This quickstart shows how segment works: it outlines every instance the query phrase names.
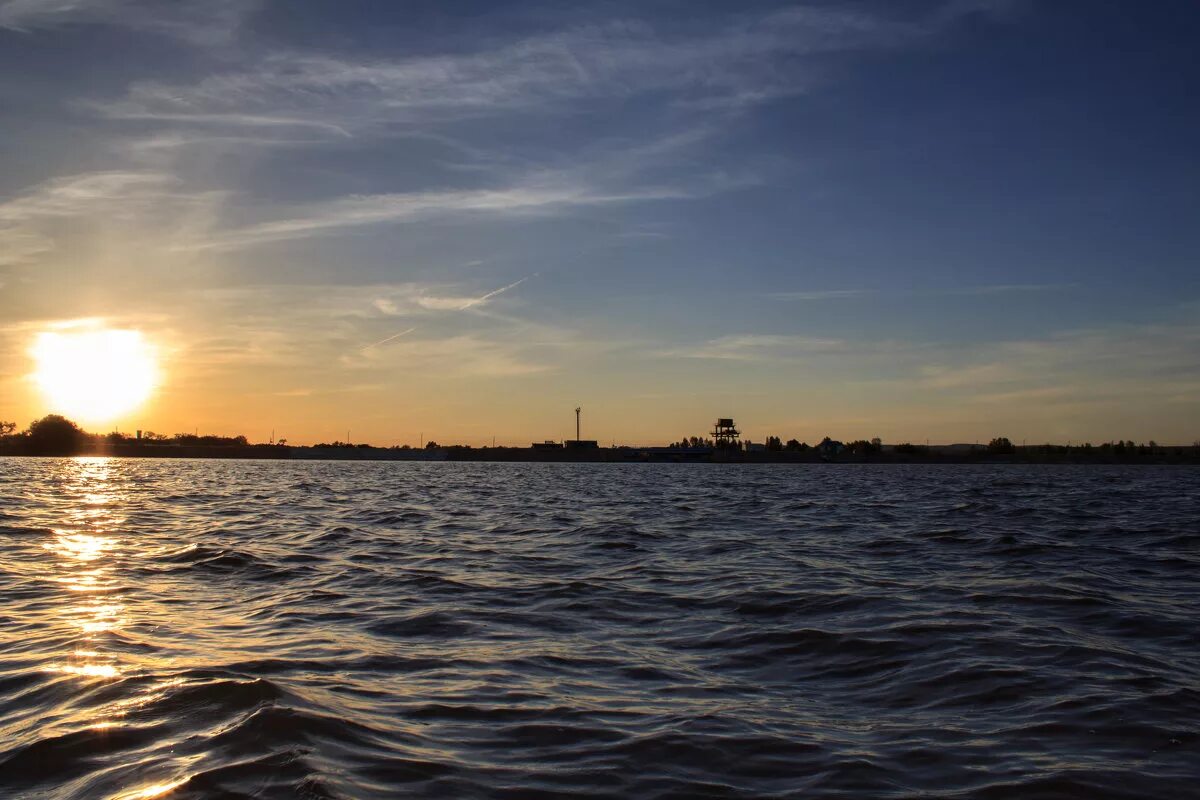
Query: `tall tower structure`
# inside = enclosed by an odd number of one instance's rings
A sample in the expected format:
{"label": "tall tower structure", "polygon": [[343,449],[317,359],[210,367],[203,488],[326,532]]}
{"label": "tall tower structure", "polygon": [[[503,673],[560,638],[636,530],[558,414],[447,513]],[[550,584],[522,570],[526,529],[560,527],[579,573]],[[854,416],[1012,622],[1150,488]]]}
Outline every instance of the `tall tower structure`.
{"label": "tall tower structure", "polygon": [[736,429],[733,418],[718,418],[715,423],[712,433],[714,443],[717,448],[735,447],[739,443],[740,431]]}
{"label": "tall tower structure", "polygon": [[576,441],[580,441],[580,423],[581,407],[576,407],[575,411],[576,417]]}

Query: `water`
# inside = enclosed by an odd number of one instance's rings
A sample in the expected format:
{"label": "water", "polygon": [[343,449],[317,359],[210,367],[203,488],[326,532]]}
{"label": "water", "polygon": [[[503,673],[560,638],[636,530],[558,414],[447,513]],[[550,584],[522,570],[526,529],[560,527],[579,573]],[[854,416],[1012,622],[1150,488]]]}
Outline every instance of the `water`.
{"label": "water", "polygon": [[449,797],[1005,797],[1200,797],[1200,470],[1190,468],[317,463],[0,458],[0,796],[26,798]]}

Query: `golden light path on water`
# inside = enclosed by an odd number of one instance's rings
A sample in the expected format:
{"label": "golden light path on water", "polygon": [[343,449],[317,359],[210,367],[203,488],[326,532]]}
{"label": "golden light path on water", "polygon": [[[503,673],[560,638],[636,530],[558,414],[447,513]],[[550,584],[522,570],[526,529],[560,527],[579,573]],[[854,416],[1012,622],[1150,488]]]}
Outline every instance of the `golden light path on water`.
{"label": "golden light path on water", "polygon": [[[73,645],[45,670],[86,680],[120,678],[166,665],[147,661],[139,664],[126,663],[116,648],[110,646],[134,620],[122,596],[123,588],[116,573],[118,564],[132,556],[137,543],[125,534],[127,498],[113,486],[114,459],[102,457],[69,459],[66,463],[62,495],[75,498],[59,527],[52,529],[50,539],[41,546],[54,557],[46,565],[52,579],[68,593],[59,614],[60,623],[72,632]],[[84,721],[93,731],[121,728],[125,716],[161,697],[166,689],[184,682],[182,678],[149,681],[136,695],[116,701],[102,708],[95,718]],[[112,800],[164,797],[188,781],[187,775],[127,789],[112,796]]]}
{"label": "golden light path on water", "polygon": [[78,631],[81,643],[64,662],[51,666],[54,671],[88,676],[117,677],[121,672],[115,658],[98,649],[97,634],[118,630],[125,621],[121,602],[114,599],[113,556],[121,544],[116,533],[123,522],[119,510],[119,498],[106,489],[110,466],[107,459],[78,459],[73,462],[78,467],[68,487],[77,491],[81,499],[65,520],[66,526],[53,530],[53,539],[42,546],[57,556],[55,580],[71,593],[72,601],[62,609],[61,618]]}

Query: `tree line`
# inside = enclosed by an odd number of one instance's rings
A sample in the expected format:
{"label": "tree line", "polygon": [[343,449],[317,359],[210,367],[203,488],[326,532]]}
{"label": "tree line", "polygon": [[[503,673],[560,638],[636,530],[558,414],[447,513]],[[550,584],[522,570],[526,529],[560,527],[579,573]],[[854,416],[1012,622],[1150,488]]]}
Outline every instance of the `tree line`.
{"label": "tree line", "polygon": [[0,420],[0,442],[6,449],[34,455],[69,455],[81,452],[89,447],[108,445],[195,446],[251,446],[245,435],[232,436],[204,435],[182,433],[168,436],[145,431],[140,438],[117,432],[105,434],[96,434],[85,431],[74,422],[60,415],[52,414],[32,422],[26,430],[18,432],[16,423]]}
{"label": "tree line", "polygon": [[[74,422],[60,415],[52,414],[30,423],[28,429],[18,432],[16,423],[0,420],[0,446],[4,451],[37,455],[71,455],[90,447],[118,445],[230,447],[260,447],[287,446],[287,439],[281,439],[273,444],[251,444],[245,435],[223,436],[210,434],[180,433],[168,436],[149,431],[143,432],[139,438],[121,433],[95,434],[86,432]],[[1116,440],[1095,445],[1091,443],[1060,445],[1050,443],[1017,447],[1008,437],[994,437],[986,446],[978,445],[971,449],[981,454],[1000,456],[1020,454],[1031,456],[1054,456],[1059,455],[1124,459],[1142,456],[1184,456],[1186,448],[1162,446],[1153,440],[1141,443],[1130,440]],[[768,436],[762,446],[766,451],[799,453],[814,450],[824,455],[845,453],[864,457],[884,451],[880,438],[854,440],[845,444],[825,436],[816,446],[791,438],[785,442],[780,436]],[[712,438],[686,436],[668,446],[673,449],[715,449],[722,447],[745,452],[750,444],[736,440],[718,445]],[[939,448],[904,442],[888,446],[892,452],[903,455],[924,455],[936,453]],[[314,448],[373,448],[369,445],[335,441],[315,444]],[[1190,447],[1192,457],[1200,453],[1200,439]],[[429,441],[423,446],[427,450],[442,448],[436,441]],[[448,449],[471,449],[465,445],[449,445]],[[390,449],[409,450],[410,445],[399,445]]]}
{"label": "tree line", "polygon": [[[882,441],[876,438],[869,441],[862,439],[844,443],[825,437],[817,445],[813,446],[793,438],[784,442],[780,436],[767,436],[764,442],[763,448],[770,452],[804,452],[815,448],[825,451],[832,449],[837,451],[863,455],[882,451]],[[738,440],[719,443],[704,437],[689,436],[668,445],[670,449],[722,448],[738,451],[748,451],[751,443]]]}

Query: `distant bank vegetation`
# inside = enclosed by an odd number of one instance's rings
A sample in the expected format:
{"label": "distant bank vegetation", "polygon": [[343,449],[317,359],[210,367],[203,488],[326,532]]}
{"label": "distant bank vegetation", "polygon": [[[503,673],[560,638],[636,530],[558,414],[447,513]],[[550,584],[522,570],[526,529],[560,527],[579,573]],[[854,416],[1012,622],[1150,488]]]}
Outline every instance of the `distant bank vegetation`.
{"label": "distant bank vegetation", "polygon": [[[1131,440],[1118,440],[1102,443],[1016,445],[1004,436],[991,439],[986,445],[923,445],[906,442],[886,446],[879,438],[854,440],[844,444],[827,436],[814,446],[794,438],[768,437],[761,443],[735,441],[717,444],[711,439],[688,435],[664,448],[612,448],[616,450],[692,453],[707,451],[747,458],[766,453],[787,454],[778,456],[782,460],[810,460],[905,461],[939,460],[950,456],[972,460],[1041,460],[1100,461],[1160,458],[1195,460],[1200,457],[1200,439],[1189,446],[1165,446],[1153,441],[1138,443]],[[136,450],[140,455],[159,447],[219,449],[242,448],[251,453],[277,452],[288,445],[286,438],[270,443],[251,443],[245,435],[227,436],[181,432],[170,436],[147,431],[134,436],[117,432],[102,434],[89,433],[62,415],[52,414],[30,423],[22,432],[14,422],[0,421],[0,455],[69,455]],[[408,444],[381,449],[368,444],[334,441],[315,444],[311,449],[362,450],[414,450]],[[458,444],[442,445],[430,440],[423,449],[465,453],[498,449]],[[497,448],[510,451],[524,448]]]}
{"label": "distant bank vegetation", "polygon": [[118,433],[98,434],[86,432],[74,422],[60,415],[51,414],[33,422],[24,431],[18,432],[16,423],[0,421],[0,452],[28,455],[73,455],[115,445],[239,447],[251,446],[246,437],[241,435],[232,437],[212,435],[178,434],[167,436],[149,432],[142,433],[140,437]]}

